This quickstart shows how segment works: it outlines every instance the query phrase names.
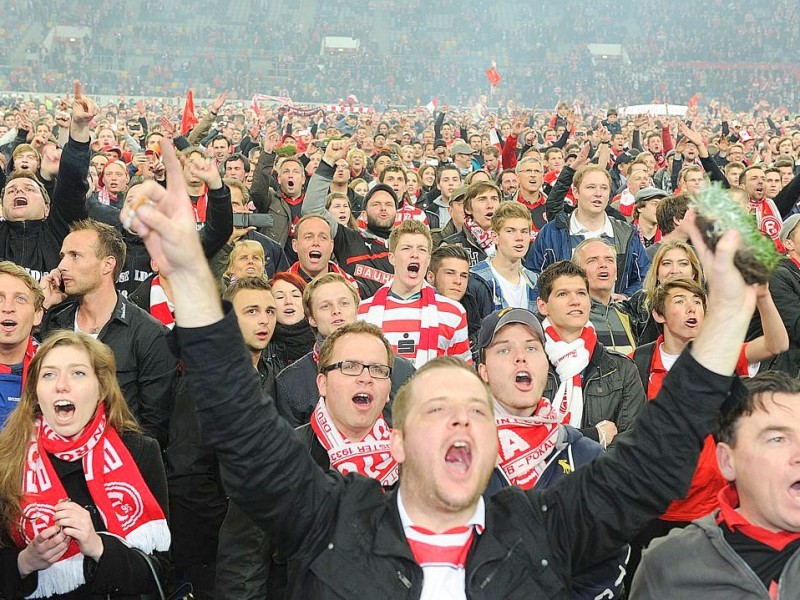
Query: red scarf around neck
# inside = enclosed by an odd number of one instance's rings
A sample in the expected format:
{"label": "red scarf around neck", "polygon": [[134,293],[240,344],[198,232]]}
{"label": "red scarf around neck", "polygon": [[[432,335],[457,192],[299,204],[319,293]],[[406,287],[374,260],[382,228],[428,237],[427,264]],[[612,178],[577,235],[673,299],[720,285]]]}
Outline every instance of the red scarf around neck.
{"label": "red scarf around neck", "polygon": [[519,486],[526,491],[533,488],[549,464],[548,459],[555,448],[559,433],[559,419],[549,400],[542,398],[532,416],[522,417],[499,415],[495,417],[498,433],[500,468],[510,484]]}
{"label": "red scarf around neck", "polygon": [[170,308],[169,301],[160,281],[160,276],[156,275],[151,282],[150,299],[150,314],[157,320],[172,330],[175,324],[173,312]]}
{"label": "red scarf around neck", "polygon": [[387,487],[397,482],[400,469],[391,454],[389,445],[390,435],[390,428],[382,416],[378,417],[371,430],[363,439],[357,442],[348,441],[338,430],[328,411],[324,398],[320,398],[310,420],[310,424],[318,440],[328,453],[331,466],[342,474],[353,472],[375,479],[380,482],[382,486]]}
{"label": "red scarf around neck", "polygon": [[[328,261],[328,271],[326,272],[340,274],[350,283],[357,288],[356,280],[349,274],[342,269],[339,265],[332,261]],[[301,267],[299,261],[297,261],[289,267],[288,272],[294,273],[302,276],[300,271]]]}
{"label": "red scarf around neck", "polygon": [[474,220],[471,215],[465,215],[464,226],[472,235],[478,244],[489,257],[494,256],[496,251],[495,246],[489,231],[484,231]]}
{"label": "red scarf around neck", "polygon": [[[163,511],[144,481],[136,463],[114,428],[108,427],[105,407],[101,404],[93,418],[77,438],[65,438],[54,432],[42,416],[37,419],[26,455],[27,459],[24,466],[22,512],[18,521],[11,529],[10,534],[19,548],[24,548],[43,530],[53,525],[54,507],[68,496],[49,458],[49,453],[67,462],[81,461],[89,492],[108,532],[126,539],[128,543],[148,553],[169,550],[170,534]],[[76,542],[72,541],[62,558],[47,569],[39,572],[37,594],[45,596],[67,593],[85,583],[83,573],[83,558]]]}
{"label": "red scarf around neck", "polygon": [[[38,342],[29,336],[25,353],[23,358],[23,362],[21,386],[21,390],[24,389],[27,376],[28,367],[39,346]],[[11,374],[11,367],[8,365],[0,364],[0,373],[5,374]]]}
{"label": "red scarf around neck", "polygon": [[788,532],[773,532],[749,522],[740,512],[736,510],[739,506],[739,495],[734,485],[728,485],[720,490],[718,497],[720,510],[717,516],[717,524],[726,524],[730,530],[738,530],[744,535],[768,546],[777,551],[781,551],[789,544],[800,538],[800,533]]}
{"label": "red scarf around neck", "polygon": [[767,199],[756,199],[750,198],[750,204],[751,210],[755,213],[758,226],[760,230],[774,242],[779,253],[785,253],[785,249],[780,239],[780,230],[782,226],[782,218],[771,200]]}

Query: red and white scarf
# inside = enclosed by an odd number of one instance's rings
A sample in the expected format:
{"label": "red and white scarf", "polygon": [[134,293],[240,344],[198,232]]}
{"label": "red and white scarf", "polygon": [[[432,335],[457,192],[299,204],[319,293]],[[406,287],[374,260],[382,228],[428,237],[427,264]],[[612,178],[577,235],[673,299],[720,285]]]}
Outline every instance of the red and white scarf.
{"label": "red and white scarf", "polygon": [[582,422],[584,401],[582,391],[582,374],[588,365],[597,343],[597,337],[595,329],[591,322],[587,323],[580,336],[575,340],[569,343],[562,341],[555,329],[550,323],[548,318],[542,323],[545,334],[545,351],[561,382],[553,401],[553,406],[560,422],[579,428]]}
{"label": "red and white scarf", "polygon": [[[27,376],[28,367],[40,344],[32,337],[29,335],[28,342],[23,360],[20,394],[24,388]],[[0,364],[0,374],[9,374],[13,371],[10,366],[4,364]]]}
{"label": "red and white scarf", "polygon": [[319,441],[328,453],[331,466],[344,475],[353,472],[375,479],[385,488],[397,482],[399,473],[398,465],[390,453],[390,428],[382,416],[378,417],[371,430],[363,439],[357,442],[348,441],[338,430],[328,411],[324,398],[320,398],[310,419],[310,424]]}
{"label": "red and white scarf", "polygon": [[112,204],[116,204],[118,196],[117,194],[112,194],[108,191],[106,187],[100,187],[98,190],[98,202],[103,205],[107,206]]}
{"label": "red and white scarf", "polygon": [[[123,538],[131,545],[147,553],[169,550],[171,539],[164,513],[147,486],[133,458],[116,431],[108,426],[105,408],[101,405],[92,419],[77,438],[65,438],[54,432],[42,417],[37,419],[27,453],[27,459],[24,467],[22,509],[20,519],[9,532],[19,548],[24,548],[43,530],[53,525],[55,506],[68,496],[50,460],[48,453],[68,462],[81,461],[90,495],[108,531]],[[44,570],[38,571],[38,586],[32,597],[48,597],[69,592],[84,584],[83,557],[74,539],[60,560]]]}
{"label": "red and white scarf", "polygon": [[488,257],[492,257],[496,254],[496,249],[490,232],[483,230],[473,219],[471,215],[466,215],[464,222],[464,226],[472,235],[478,244],[484,251]]}
{"label": "red and white scarf", "polygon": [[558,441],[560,421],[549,400],[542,398],[532,416],[524,417],[496,414],[495,419],[498,433],[500,468],[510,484],[519,486],[525,490],[533,488],[549,464],[548,458],[552,455]]}
{"label": "red and white scarf", "polygon": [[[435,289],[428,284],[424,284],[420,291],[421,297],[421,314],[419,338],[414,359],[415,368],[419,369],[423,365],[439,355],[439,323]],[[362,320],[381,326],[384,321],[384,314],[389,293],[391,289],[391,281],[377,290],[372,299],[367,313]]]}
{"label": "red and white scarf", "polygon": [[777,209],[772,200],[766,198],[762,200],[750,198],[750,208],[755,214],[760,231],[772,239],[775,244],[777,249],[781,254],[785,253],[785,249],[780,239],[780,231],[783,223],[780,213]]}
{"label": "red and white scarf", "polygon": [[205,187],[203,193],[198,197],[197,202],[192,204],[193,209],[195,214],[195,219],[196,223],[205,223],[207,214],[207,205],[208,203],[207,190]]}
{"label": "red and white scarf", "polygon": [[175,326],[174,315],[174,308],[160,283],[160,276],[156,275],[151,282],[150,297],[150,314],[157,320],[172,330]]}

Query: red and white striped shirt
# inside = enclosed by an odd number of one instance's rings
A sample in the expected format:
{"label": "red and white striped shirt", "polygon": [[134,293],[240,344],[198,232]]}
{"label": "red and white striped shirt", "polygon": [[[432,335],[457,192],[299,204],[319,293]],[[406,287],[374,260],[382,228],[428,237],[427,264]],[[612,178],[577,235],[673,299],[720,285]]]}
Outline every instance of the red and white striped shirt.
{"label": "red and white striped shirt", "polygon": [[414,558],[423,570],[423,587],[420,600],[460,600],[466,598],[465,568],[466,559],[474,537],[481,534],[485,527],[485,501],[480,497],[474,514],[464,525],[439,534],[414,525],[403,504],[401,495],[398,491],[398,507],[402,525]]}
{"label": "red and white striped shirt", "polygon": [[[405,301],[391,294],[386,297],[382,319],[371,318],[368,313],[381,294],[376,295],[361,302],[358,309],[359,319],[370,322],[382,328],[384,335],[392,346],[395,353],[414,362],[417,367],[421,366],[416,360],[418,352],[427,352],[428,348],[421,347],[425,342],[421,338],[424,304],[422,294],[416,294]],[[436,293],[434,299],[438,325],[438,334],[436,344],[436,356],[453,356],[471,363],[472,359],[469,343],[466,312],[460,304]],[[383,287],[391,287],[390,282]]]}

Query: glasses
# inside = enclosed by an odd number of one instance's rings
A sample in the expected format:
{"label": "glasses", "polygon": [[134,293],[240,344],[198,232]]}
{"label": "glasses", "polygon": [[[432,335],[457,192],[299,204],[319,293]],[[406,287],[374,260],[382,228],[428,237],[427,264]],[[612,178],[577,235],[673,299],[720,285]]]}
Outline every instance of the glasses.
{"label": "glasses", "polygon": [[360,376],[366,368],[372,378],[379,379],[388,379],[393,371],[391,366],[379,364],[366,364],[359,362],[345,360],[327,366],[323,369],[323,373],[327,373],[338,368],[344,375],[355,377]]}

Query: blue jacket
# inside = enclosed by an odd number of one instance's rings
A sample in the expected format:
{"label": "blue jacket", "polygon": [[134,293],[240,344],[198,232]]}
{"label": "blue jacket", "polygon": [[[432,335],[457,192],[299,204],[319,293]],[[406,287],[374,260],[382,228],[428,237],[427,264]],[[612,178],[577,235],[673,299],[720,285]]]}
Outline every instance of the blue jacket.
{"label": "blue jacket", "polygon": [[[509,306],[507,300],[503,297],[502,288],[496,280],[487,258],[471,267],[470,271],[472,275],[476,276],[475,280],[481,282],[488,290],[493,303],[493,311],[497,311]],[[528,310],[536,313],[537,307],[538,289],[536,285],[538,277],[535,273],[521,266],[522,273],[521,274],[527,283],[528,301]]]}
{"label": "blue jacket", "polygon": [[[615,291],[628,297],[640,289],[651,262],[645,248],[632,226],[626,222],[609,217],[614,233],[614,243],[617,253],[617,267],[618,273]],[[570,239],[568,215],[562,212],[554,220],[546,224],[539,233],[534,243],[529,250],[524,262],[525,267],[536,273],[541,273],[548,265],[561,260],[570,260],[575,249]]]}

